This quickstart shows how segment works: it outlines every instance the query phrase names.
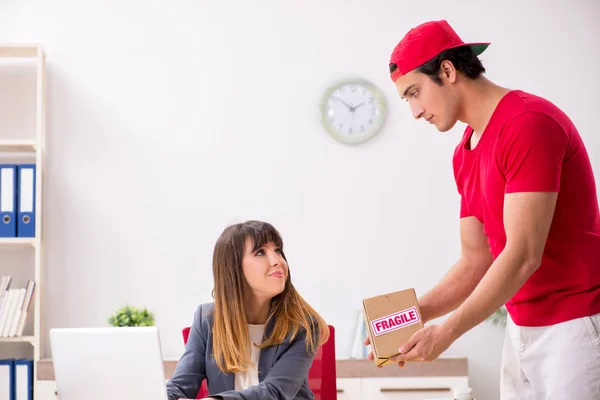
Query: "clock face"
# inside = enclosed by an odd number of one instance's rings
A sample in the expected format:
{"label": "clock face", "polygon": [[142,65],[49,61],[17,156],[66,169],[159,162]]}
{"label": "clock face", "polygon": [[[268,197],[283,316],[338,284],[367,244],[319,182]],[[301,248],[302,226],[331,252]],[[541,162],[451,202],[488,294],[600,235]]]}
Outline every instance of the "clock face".
{"label": "clock face", "polygon": [[342,143],[351,144],[361,143],[374,137],[380,130],[386,117],[386,103],[382,92],[374,85],[364,80],[354,79],[340,82],[327,89],[323,96],[321,103],[321,111],[322,123],[329,134]]}

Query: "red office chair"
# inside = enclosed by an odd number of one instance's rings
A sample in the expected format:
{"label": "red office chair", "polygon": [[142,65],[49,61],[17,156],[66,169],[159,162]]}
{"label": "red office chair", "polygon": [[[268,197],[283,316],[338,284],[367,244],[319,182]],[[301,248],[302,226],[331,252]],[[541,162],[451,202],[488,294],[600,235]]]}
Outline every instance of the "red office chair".
{"label": "red office chair", "polygon": [[314,395],[316,400],[337,400],[336,371],[335,344],[335,330],[333,326],[329,325],[330,338],[318,349],[308,374],[308,384]]}
{"label": "red office chair", "polygon": [[[208,396],[207,382],[206,379],[204,379],[198,394],[195,399],[202,399]],[[182,331],[184,344],[187,344],[187,342],[189,335],[190,331],[190,327],[185,327]]]}
{"label": "red office chair", "polygon": [[[335,330],[333,326],[329,325],[330,336],[328,341],[319,348],[316,354],[308,374],[308,384],[314,395],[316,400],[337,400],[336,370],[335,347]],[[195,398],[201,399],[209,395],[206,385],[206,380],[204,380],[198,396]],[[187,327],[182,330],[184,344],[186,343],[189,335],[190,328]]]}

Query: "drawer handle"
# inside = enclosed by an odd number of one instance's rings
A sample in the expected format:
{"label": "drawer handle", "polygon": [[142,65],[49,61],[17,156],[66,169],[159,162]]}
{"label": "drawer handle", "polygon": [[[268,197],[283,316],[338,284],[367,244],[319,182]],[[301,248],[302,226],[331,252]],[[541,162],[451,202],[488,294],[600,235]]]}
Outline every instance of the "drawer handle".
{"label": "drawer handle", "polygon": [[451,391],[451,388],[445,388],[441,387],[437,388],[433,387],[435,388],[381,388],[380,391],[383,392],[444,392]]}
{"label": "drawer handle", "polygon": [[344,391],[344,389],[342,389],[338,388],[337,390],[336,388],[337,393],[343,393]]}

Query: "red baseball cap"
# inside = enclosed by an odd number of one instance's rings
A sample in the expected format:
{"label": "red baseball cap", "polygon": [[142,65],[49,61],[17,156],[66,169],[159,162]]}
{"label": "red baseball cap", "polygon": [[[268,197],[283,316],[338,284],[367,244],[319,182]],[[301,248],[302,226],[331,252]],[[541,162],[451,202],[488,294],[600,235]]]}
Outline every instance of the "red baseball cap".
{"label": "red baseball cap", "polygon": [[390,64],[394,63],[398,66],[391,74],[392,81],[395,81],[401,76],[409,72],[435,57],[440,53],[445,50],[462,46],[470,46],[477,56],[480,54],[489,46],[490,42],[469,43],[465,43],[456,33],[446,20],[440,20],[438,21],[431,21],[423,23],[411,29],[396,46],[391,54]]}

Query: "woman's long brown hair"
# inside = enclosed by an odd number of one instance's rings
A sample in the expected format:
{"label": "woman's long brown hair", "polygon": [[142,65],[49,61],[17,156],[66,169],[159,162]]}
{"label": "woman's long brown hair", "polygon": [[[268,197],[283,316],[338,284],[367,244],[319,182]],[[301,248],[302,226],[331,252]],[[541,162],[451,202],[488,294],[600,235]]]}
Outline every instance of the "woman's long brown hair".
{"label": "woman's long brown hair", "polygon": [[[213,354],[218,367],[223,371],[234,373],[248,370],[251,364],[250,355],[250,341],[244,303],[243,293],[245,280],[242,269],[242,262],[247,238],[250,238],[255,251],[270,242],[281,248],[283,258],[287,260],[283,251],[283,242],[280,234],[271,224],[260,221],[248,221],[227,227],[216,242],[213,257],[213,272],[215,284],[213,295],[215,299],[213,333]],[[298,293],[291,282],[291,275],[288,267],[288,275],[283,292],[273,298],[267,324],[273,319],[275,320],[273,331],[258,348],[262,348],[282,343],[289,336],[292,341],[301,330],[306,332],[305,344],[308,351],[314,354],[320,346],[329,339],[329,329],[327,323]]]}

